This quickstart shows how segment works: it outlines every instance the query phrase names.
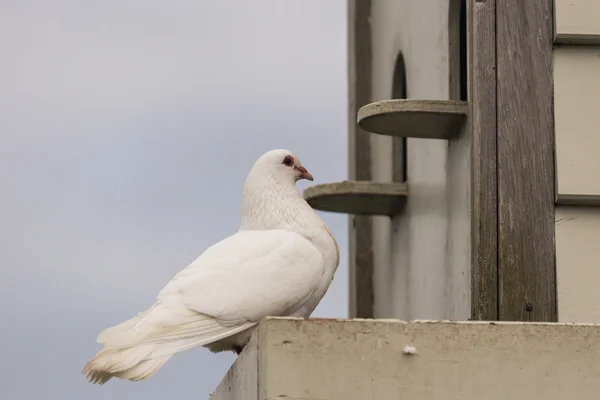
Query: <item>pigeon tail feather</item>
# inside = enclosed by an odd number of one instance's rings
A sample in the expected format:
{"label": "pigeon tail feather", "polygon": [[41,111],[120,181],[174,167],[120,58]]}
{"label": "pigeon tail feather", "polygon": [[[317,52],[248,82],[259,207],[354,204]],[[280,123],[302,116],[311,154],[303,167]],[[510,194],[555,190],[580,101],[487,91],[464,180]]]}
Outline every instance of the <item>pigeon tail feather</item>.
{"label": "pigeon tail feather", "polygon": [[82,372],[87,375],[90,382],[101,385],[109,381],[111,378],[116,377],[133,381],[141,381],[151,376],[171,358],[172,354],[152,358],[148,358],[156,344],[152,346],[146,346],[132,347],[123,349],[115,348],[106,348],[98,352],[96,356],[86,364]]}
{"label": "pigeon tail feather", "polygon": [[256,323],[247,323],[232,327],[224,327],[215,320],[206,316],[196,321],[191,321],[179,326],[178,329],[156,330],[151,333],[141,334],[135,331],[135,326],[140,323],[140,314],[132,319],[108,329],[100,334],[99,341],[105,345],[85,366],[82,371],[92,383],[104,384],[113,377],[135,381],[141,381],[151,376],[159,369],[176,353],[215,342],[252,327]]}

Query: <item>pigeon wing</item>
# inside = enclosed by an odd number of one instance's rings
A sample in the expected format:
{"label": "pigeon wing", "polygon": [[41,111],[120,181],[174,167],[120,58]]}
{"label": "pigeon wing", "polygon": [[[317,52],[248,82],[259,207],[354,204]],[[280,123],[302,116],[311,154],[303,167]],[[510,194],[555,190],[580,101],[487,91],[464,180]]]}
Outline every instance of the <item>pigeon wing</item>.
{"label": "pigeon wing", "polygon": [[265,316],[287,316],[299,307],[310,297],[324,272],[323,257],[312,243],[299,234],[282,230],[266,230],[262,231],[241,231],[207,249],[204,253],[172,279],[159,294],[156,303],[148,310],[134,318],[101,333],[99,341],[108,345],[120,346],[145,344],[169,341],[180,341],[177,351],[213,342],[247,329],[258,323]]}

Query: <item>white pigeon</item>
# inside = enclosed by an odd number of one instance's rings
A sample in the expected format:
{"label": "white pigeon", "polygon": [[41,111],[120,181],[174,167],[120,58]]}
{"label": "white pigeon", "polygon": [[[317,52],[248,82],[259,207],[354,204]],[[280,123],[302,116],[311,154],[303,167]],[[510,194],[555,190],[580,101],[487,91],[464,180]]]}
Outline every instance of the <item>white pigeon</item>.
{"label": "white pigeon", "polygon": [[244,185],[241,208],[241,224],[238,232],[208,248],[204,253],[179,273],[161,290],[152,306],[131,319],[101,332],[97,341],[105,346],[82,369],[91,382],[103,384],[113,377],[135,381],[144,380],[153,374],[176,353],[204,345],[213,352],[234,351],[239,355],[258,323],[266,316],[309,317],[328,290],[339,262],[339,248],[333,236],[322,220],[297,191],[295,184],[300,179],[314,180],[312,176],[302,165],[298,157],[288,150],[272,150],[260,157],[251,170]]}

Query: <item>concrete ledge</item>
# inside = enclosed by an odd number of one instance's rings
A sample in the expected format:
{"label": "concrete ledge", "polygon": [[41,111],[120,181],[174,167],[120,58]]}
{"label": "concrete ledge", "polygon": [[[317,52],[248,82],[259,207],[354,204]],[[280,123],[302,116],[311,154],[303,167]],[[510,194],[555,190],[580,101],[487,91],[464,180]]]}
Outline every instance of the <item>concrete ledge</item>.
{"label": "concrete ledge", "polygon": [[524,323],[452,322],[418,321],[408,323],[394,320],[342,320],[269,318],[262,322],[251,341],[232,367],[211,398],[215,400],[316,400],[335,399],[358,400],[371,399],[384,400],[391,399],[440,400],[444,399],[485,400],[525,399],[530,400],[598,399],[600,395],[600,325]]}
{"label": "concrete ledge", "polygon": [[389,183],[365,181],[345,181],[318,185],[307,188],[304,192],[304,197],[313,208],[324,211],[360,215],[374,215],[393,216],[401,212],[408,194],[406,185],[399,183]]}
{"label": "concrete ledge", "polygon": [[457,137],[466,119],[468,111],[468,103],[463,101],[443,100],[394,99],[375,102],[366,105],[359,109],[357,116],[357,124],[367,132],[398,137],[406,137],[426,139],[449,139]]}

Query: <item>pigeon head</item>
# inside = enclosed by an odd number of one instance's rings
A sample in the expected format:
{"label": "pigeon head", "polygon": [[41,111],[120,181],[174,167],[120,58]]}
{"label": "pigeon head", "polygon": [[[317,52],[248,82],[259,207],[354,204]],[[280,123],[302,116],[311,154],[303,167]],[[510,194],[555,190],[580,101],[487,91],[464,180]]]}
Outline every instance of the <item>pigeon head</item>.
{"label": "pigeon head", "polygon": [[296,182],[302,179],[313,180],[312,176],[301,163],[299,157],[288,150],[279,149],[270,151],[262,155],[254,164],[245,182],[242,197],[242,218],[241,225],[242,229],[277,229],[307,224],[314,219],[319,219],[316,214],[296,189]]}
{"label": "pigeon head", "polygon": [[284,181],[288,181],[294,183],[302,179],[313,181],[313,177],[301,163],[299,158],[289,150],[281,149],[270,151],[261,156],[254,166],[253,170],[261,173],[270,175]]}

